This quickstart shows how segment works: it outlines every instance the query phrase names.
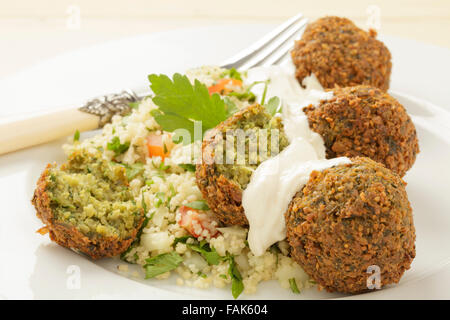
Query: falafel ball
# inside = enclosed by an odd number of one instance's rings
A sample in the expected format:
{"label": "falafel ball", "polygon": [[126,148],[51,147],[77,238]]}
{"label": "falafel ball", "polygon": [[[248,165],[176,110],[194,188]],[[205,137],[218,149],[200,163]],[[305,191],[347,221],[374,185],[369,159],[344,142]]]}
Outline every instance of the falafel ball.
{"label": "falafel ball", "polygon": [[45,225],[51,239],[58,244],[84,253],[94,259],[116,256],[126,250],[132,243],[143,222],[144,216],[143,209],[137,206],[129,189],[124,166],[113,164],[101,158],[101,154],[93,155],[76,151],[69,158],[69,160],[58,169],[55,165],[48,165],[39,178],[32,202],[36,209],[37,215]]}
{"label": "falafel ball", "polygon": [[[234,225],[247,226],[248,222],[242,206],[242,193],[250,181],[251,175],[260,163],[269,157],[275,155],[272,151],[282,151],[289,143],[284,131],[280,117],[272,117],[266,111],[264,107],[258,104],[254,104],[239,111],[213,129],[203,141],[202,150],[202,163],[196,166],[196,181],[201,192],[208,205],[222,223],[226,225]],[[245,131],[245,163],[239,163],[237,158],[227,158],[237,150],[238,138],[236,138],[233,147],[233,152],[228,153],[228,145],[227,141],[231,137],[226,134],[239,129]],[[250,145],[256,145],[262,137],[267,137],[267,152],[250,152]],[[272,140],[279,146],[272,145]],[[220,158],[224,161],[216,161]]]}
{"label": "falafel ball", "polygon": [[385,45],[380,41],[375,39],[377,33],[372,30],[367,32],[355,26],[353,22],[345,18],[331,16],[319,19],[308,25],[300,40],[296,42],[291,54],[293,62],[296,67],[296,76],[301,84],[305,77],[314,73],[324,88],[343,87],[364,84],[374,86],[386,91],[389,87],[391,68],[391,54]]}
{"label": "falafel ball", "polygon": [[352,163],[333,167],[320,172],[313,170],[309,180],[302,190],[295,195],[286,212],[287,236],[292,249],[291,255],[315,281],[329,292],[357,293],[368,290],[367,280],[371,275],[368,270],[369,266],[379,266],[382,286],[398,282],[405,271],[410,268],[411,263],[415,256],[415,229],[413,223],[412,211],[405,188],[405,184],[399,176],[379,163],[364,157],[352,158]]}
{"label": "falafel ball", "polygon": [[327,158],[364,156],[382,163],[388,168],[403,176],[414,164],[419,148],[415,127],[404,107],[395,99],[380,89],[362,85],[360,86],[334,89],[334,97],[328,100],[321,101],[317,108],[311,105],[303,109],[308,118],[310,128],[322,136],[325,144]]}

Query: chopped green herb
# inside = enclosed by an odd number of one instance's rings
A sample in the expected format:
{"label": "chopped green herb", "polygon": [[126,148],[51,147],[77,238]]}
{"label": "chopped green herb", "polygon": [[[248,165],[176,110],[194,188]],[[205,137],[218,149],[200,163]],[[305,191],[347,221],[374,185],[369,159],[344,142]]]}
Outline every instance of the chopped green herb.
{"label": "chopped green herb", "polygon": [[144,189],[142,192],[142,198],[141,203],[143,210],[144,208],[144,213],[147,213],[147,207],[144,196]]}
{"label": "chopped green herb", "polygon": [[158,208],[165,202],[165,193],[163,192],[158,192],[154,195],[156,196],[155,207]]}
{"label": "chopped green herb", "polygon": [[242,277],[235,263],[233,255],[228,257],[229,261],[229,268],[228,272],[232,280],[232,294],[235,299],[237,299],[244,289],[244,285],[242,279]]}
{"label": "chopped green herb", "polygon": [[282,252],[281,251],[278,246],[276,242],[275,244],[271,245],[269,249],[270,252],[274,254],[278,254]]}
{"label": "chopped green herb", "polygon": [[228,276],[225,274],[220,274],[219,276],[224,279],[228,279]]}
{"label": "chopped green herb", "polygon": [[80,133],[79,130],[76,130],[73,137],[73,141],[76,142],[74,141],[79,141],[80,137]]}
{"label": "chopped green herb", "polygon": [[111,141],[107,143],[107,149],[115,152],[116,157],[117,156],[124,153],[125,152],[129,149],[130,144],[131,143],[127,142],[121,145],[119,137],[116,136],[115,135]]}
{"label": "chopped green herb", "polygon": [[265,106],[266,109],[269,114],[273,116],[278,112],[280,111],[280,99],[277,97],[275,96],[271,98]]}
{"label": "chopped green herb", "polygon": [[267,92],[268,86],[268,82],[269,81],[265,82],[265,85],[262,97],[261,98],[261,103],[259,104],[263,105],[265,104],[265,100]]}
{"label": "chopped green herb", "polygon": [[146,263],[144,267],[146,271],[146,279],[152,278],[154,277],[172,270],[176,269],[183,260],[180,255],[173,251],[169,253],[161,254],[155,257],[146,259]]}
{"label": "chopped green herb", "polygon": [[297,294],[301,292],[300,291],[297,286],[295,278],[291,278],[290,280],[289,278],[290,289],[291,287],[292,292]]}
{"label": "chopped green herb", "polygon": [[251,91],[247,90],[244,92],[232,92],[228,93],[228,96],[233,96],[240,100],[245,100],[250,102],[254,102],[256,99],[256,97]]}
{"label": "chopped green herb", "polygon": [[188,247],[193,250],[201,254],[205,259],[209,265],[218,265],[221,260],[225,259],[219,255],[215,249],[216,248],[211,248],[207,242],[205,241],[201,241],[200,243],[196,244],[187,244]]}
{"label": "chopped green herb", "polygon": [[[231,92],[227,95],[230,96],[234,96],[240,100],[245,100],[249,102],[253,102],[257,99],[255,95],[251,90],[255,85],[260,84],[265,84],[265,92],[267,89],[267,87],[269,80],[264,80],[266,81],[256,81],[249,85],[244,92]],[[265,93],[264,96],[262,100],[262,104],[264,103],[265,97]]]}
{"label": "chopped green herb", "polygon": [[[193,86],[187,76],[176,73],[171,80],[168,76],[152,74],[148,76],[150,82],[150,86],[155,95],[152,100],[159,108],[151,112],[156,121],[165,131],[172,132],[178,129],[184,129],[189,131],[192,140],[194,137],[194,121],[201,121],[202,127],[202,134],[208,130],[213,128],[226,119],[229,115],[226,109],[224,102],[218,94],[210,95],[206,86],[196,79]],[[185,143],[192,143],[192,141],[184,142]]]}
{"label": "chopped green herb", "polygon": [[137,176],[144,172],[144,165],[141,163],[136,163],[129,165],[125,165],[126,169],[126,175],[128,180],[130,181]]}
{"label": "chopped green herb", "polygon": [[222,78],[223,78],[227,77],[232,79],[241,80],[242,82],[242,77],[241,73],[234,68],[232,68],[223,72],[220,76]]}
{"label": "chopped green herb", "polygon": [[153,180],[146,180],[145,183],[147,186],[150,186],[155,183],[154,182]]}
{"label": "chopped green herb", "polygon": [[203,278],[207,278],[207,275],[203,273],[200,271],[196,273],[198,274],[197,275]]}
{"label": "chopped green herb", "polygon": [[184,206],[194,209],[199,210],[206,211],[210,209],[206,202],[203,200],[197,200],[199,201],[194,201],[187,204]]}
{"label": "chopped green herb", "polygon": [[196,166],[193,164],[179,164],[178,166],[186,170],[186,171],[195,172],[196,170]]}
{"label": "chopped green herb", "polygon": [[165,165],[163,160],[158,166],[152,159],[152,163],[153,167],[157,170],[157,173],[154,175],[157,176],[164,180],[166,179],[165,176],[165,171],[169,169],[170,167],[170,165]]}
{"label": "chopped green herb", "polygon": [[175,246],[179,243],[186,243],[188,239],[192,238],[193,239],[195,238],[189,235],[185,235],[187,236],[184,236],[176,238],[175,239],[172,245],[174,246],[172,247],[177,247]]}

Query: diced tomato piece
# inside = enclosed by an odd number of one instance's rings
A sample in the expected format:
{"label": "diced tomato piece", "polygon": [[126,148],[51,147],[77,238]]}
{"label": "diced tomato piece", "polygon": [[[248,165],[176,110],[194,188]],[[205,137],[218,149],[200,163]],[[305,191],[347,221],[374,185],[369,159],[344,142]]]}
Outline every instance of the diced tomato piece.
{"label": "diced tomato piece", "polygon": [[170,155],[170,150],[171,150],[173,146],[173,142],[169,139],[169,141],[164,142],[163,139],[163,135],[152,134],[147,137],[147,146],[148,152],[150,157],[158,156],[162,158],[162,160]]}
{"label": "diced tomato piece", "polygon": [[181,217],[179,221],[179,225],[189,232],[189,233],[196,238],[200,237],[205,229],[209,232],[211,238],[218,236],[220,232],[216,228],[217,222],[209,218],[206,214],[199,211],[186,206],[182,206],[179,210]]}
{"label": "diced tomato piece", "polygon": [[49,231],[49,230],[47,226],[43,226],[45,227],[42,227],[36,231],[38,233],[42,235],[44,235],[48,233]]}
{"label": "diced tomato piece", "polygon": [[208,90],[210,94],[217,93],[222,94],[231,92],[232,90],[227,87],[230,86],[237,86],[242,87],[242,82],[241,80],[225,78],[220,80],[215,84],[209,87]]}

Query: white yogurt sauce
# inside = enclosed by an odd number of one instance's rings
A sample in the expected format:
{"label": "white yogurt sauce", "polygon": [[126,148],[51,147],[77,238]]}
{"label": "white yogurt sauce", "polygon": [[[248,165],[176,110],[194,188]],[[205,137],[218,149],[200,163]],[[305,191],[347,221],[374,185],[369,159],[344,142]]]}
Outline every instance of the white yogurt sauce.
{"label": "white yogurt sauce", "polygon": [[[344,157],[329,160],[325,160],[325,147],[322,137],[311,130],[306,116],[301,109],[310,104],[317,105],[321,99],[329,99],[333,96],[333,92],[325,92],[314,75],[305,78],[302,83],[305,88],[301,87],[295,77],[295,72],[292,65],[280,66],[260,67],[249,70],[246,83],[250,84],[256,81],[270,80],[266,94],[266,102],[273,96],[278,96],[282,102],[282,118],[285,131],[290,143],[280,154],[263,162],[253,173],[250,182],[243,193],[242,203],[245,214],[249,222],[249,229],[248,240],[250,249],[255,256],[261,255],[273,244],[284,239],[286,235],[286,228],[284,215],[292,198],[308,181],[310,173],[314,170],[320,171],[337,165],[350,163],[349,159]],[[264,89],[264,84],[259,84],[254,86],[252,91],[260,102]]]}
{"label": "white yogurt sauce", "polygon": [[263,162],[253,173],[251,181],[243,193],[242,204],[249,223],[248,243],[252,253],[256,256],[262,255],[271,245],[286,238],[286,228],[284,215],[293,197],[309,180],[310,173],[314,170],[320,171],[337,165],[350,163],[349,159],[345,157],[330,159],[319,159],[312,145],[304,139],[300,137],[294,140],[278,155]]}

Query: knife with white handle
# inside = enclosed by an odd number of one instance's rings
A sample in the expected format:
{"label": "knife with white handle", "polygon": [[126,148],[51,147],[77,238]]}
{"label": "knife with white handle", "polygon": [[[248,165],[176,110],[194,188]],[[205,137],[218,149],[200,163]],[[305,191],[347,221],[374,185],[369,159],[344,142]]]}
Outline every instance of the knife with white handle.
{"label": "knife with white handle", "polygon": [[88,101],[82,107],[50,111],[27,115],[22,117],[7,117],[0,120],[0,155],[47,142],[66,136],[73,134],[78,130],[83,131],[93,130],[102,127],[107,123],[109,123],[114,115],[127,115],[131,110],[130,103],[139,101],[143,98],[130,90],[125,90],[120,93],[102,96]]}

